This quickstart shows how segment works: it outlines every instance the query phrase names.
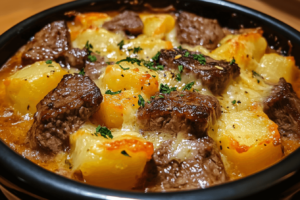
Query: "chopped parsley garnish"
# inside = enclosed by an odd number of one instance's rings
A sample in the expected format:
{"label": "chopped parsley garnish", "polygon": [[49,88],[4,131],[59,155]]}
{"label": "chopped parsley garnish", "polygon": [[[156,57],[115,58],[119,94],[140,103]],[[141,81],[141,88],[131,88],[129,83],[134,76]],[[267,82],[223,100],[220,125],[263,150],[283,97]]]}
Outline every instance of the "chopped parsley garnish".
{"label": "chopped parsley garnish", "polygon": [[261,80],[257,79],[257,83],[260,83],[260,81]]}
{"label": "chopped parsley garnish", "polygon": [[[253,70],[252,71],[252,77],[256,77],[255,76],[260,78],[264,78],[262,76]],[[261,80],[257,79],[257,83],[260,83],[260,81]]]}
{"label": "chopped parsley garnish", "polygon": [[98,60],[97,59],[96,56],[92,55],[88,55],[88,59],[90,62],[94,62]]}
{"label": "chopped parsley garnish", "polygon": [[184,57],[188,57],[190,54],[188,51],[184,54]]}
{"label": "chopped parsley garnish", "polygon": [[175,87],[168,88],[170,87],[166,84],[165,85],[161,83],[160,86],[160,92],[164,94],[169,94],[173,91],[176,91],[177,88]]}
{"label": "chopped parsley garnish", "polygon": [[234,101],[230,102],[234,105],[236,104],[236,100],[232,100]]}
{"label": "chopped parsley garnish", "polygon": [[110,62],[106,62],[106,64],[110,65]]}
{"label": "chopped parsley garnish", "polygon": [[185,95],[183,94],[180,95],[181,97]]}
{"label": "chopped parsley garnish", "polygon": [[181,45],[177,47],[180,51],[181,50],[183,49],[181,46]]}
{"label": "chopped parsley garnish", "polygon": [[79,74],[84,76],[85,74],[84,68],[82,68],[79,73]]}
{"label": "chopped parsley garnish", "polygon": [[128,157],[132,157],[124,150],[120,152],[122,153],[121,154]]}
{"label": "chopped parsley garnish", "polygon": [[128,51],[133,51],[134,54],[138,53],[139,51],[144,50],[140,47],[135,47],[132,49],[128,49]]}
{"label": "chopped parsley garnish", "polygon": [[124,41],[123,39],[122,41],[121,41],[116,45],[118,45],[120,50],[123,49]]}
{"label": "chopped parsley garnish", "polygon": [[125,70],[129,70],[131,68],[124,68],[120,65],[119,65],[121,69]]}
{"label": "chopped parsley garnish", "polygon": [[46,64],[52,64],[52,60],[48,60],[44,62],[46,62]]}
{"label": "chopped parsley garnish", "polygon": [[126,57],[126,59],[123,59],[115,63],[118,64],[122,62],[128,62],[132,64],[137,63],[140,67],[141,65],[141,63],[142,61],[136,58]]}
{"label": "chopped parsley garnish", "polygon": [[114,92],[110,91],[112,90],[108,90],[104,93],[107,94],[111,95],[120,94],[121,92],[121,90]]}
{"label": "chopped parsley garnish", "polygon": [[48,67],[55,67],[52,65],[48,65]]}
{"label": "chopped parsley garnish", "polygon": [[151,96],[151,99],[154,99],[155,97],[156,96]]}
{"label": "chopped parsley garnish", "polygon": [[206,60],[204,56],[201,54],[193,54],[193,59],[198,61],[201,63],[199,64],[205,65],[206,64]]}
{"label": "chopped parsley garnish", "polygon": [[190,90],[194,84],[196,82],[190,82],[192,83],[188,83],[188,84],[184,86],[183,91],[186,90]]}
{"label": "chopped parsley garnish", "polygon": [[162,65],[158,65],[156,66],[158,70],[164,70],[164,66]]}
{"label": "chopped parsley garnish", "polygon": [[160,52],[157,52],[155,56],[151,58],[153,59],[151,60],[158,61],[159,55],[160,57]]}
{"label": "chopped parsley garnish", "polygon": [[183,66],[181,65],[178,66],[179,72],[180,73],[184,72],[183,71]]}
{"label": "chopped parsley garnish", "polygon": [[157,76],[153,75],[151,76],[155,78]]}
{"label": "chopped parsley garnish", "polygon": [[232,62],[231,60],[230,65],[231,65],[235,64],[235,60],[233,56]]}
{"label": "chopped parsley garnish", "polygon": [[163,95],[159,95],[160,98],[164,98],[164,96]]}
{"label": "chopped parsley garnish", "polygon": [[100,51],[96,50],[95,52],[98,54],[100,54]]}
{"label": "chopped parsley garnish", "polygon": [[92,51],[91,49],[93,49],[92,43],[91,45],[88,40],[85,45],[86,50],[87,48],[88,55],[90,55]]}
{"label": "chopped parsley garnish", "polygon": [[152,101],[147,101],[148,104],[152,103],[150,102]]}
{"label": "chopped parsley garnish", "polygon": [[143,62],[144,66],[151,70],[157,71],[158,70],[163,70],[164,68],[164,66],[162,65],[157,65],[155,69],[154,64],[154,62],[148,61],[143,60]]}
{"label": "chopped parsley garnish", "polygon": [[181,74],[177,74],[175,79],[178,81],[181,81]]}
{"label": "chopped parsley garnish", "polygon": [[139,97],[138,104],[139,106],[144,107],[145,106],[145,102],[144,98],[140,95],[137,96]]}
{"label": "chopped parsley garnish", "polygon": [[110,130],[109,129],[105,127],[101,127],[99,124],[98,127],[96,129],[96,133],[94,133],[97,137],[99,134],[103,137],[107,139],[108,139],[108,137],[112,139],[113,137],[113,135],[112,135]]}

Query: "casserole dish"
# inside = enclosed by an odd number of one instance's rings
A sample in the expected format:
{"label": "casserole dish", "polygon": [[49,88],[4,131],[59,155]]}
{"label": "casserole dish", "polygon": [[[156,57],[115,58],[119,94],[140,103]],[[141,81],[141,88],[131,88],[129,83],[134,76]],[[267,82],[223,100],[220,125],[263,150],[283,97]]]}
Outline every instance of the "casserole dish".
{"label": "casserole dish", "polygon": [[[0,157],[2,182],[6,187],[11,188],[12,184],[17,185],[19,189],[15,191],[17,194],[21,191],[26,193],[25,190],[42,198],[53,198],[57,196],[63,199],[98,199],[132,198],[141,199],[180,199],[184,198],[197,199],[229,199],[245,197],[264,190],[276,184],[296,172],[300,165],[300,161],[297,160],[299,150],[297,150],[289,156],[277,164],[263,171],[243,179],[203,190],[198,190],[179,192],[145,194],[141,193],[125,192],[99,188],[78,183],[53,174],[37,166],[13,152],[2,141],[0,144],[1,153]],[[165,7],[172,4],[177,9],[183,9],[194,13],[198,13],[205,16],[216,17],[219,21],[221,25],[230,28],[239,28],[243,25],[244,28],[262,27],[265,31],[264,35],[271,47],[279,51],[284,55],[292,54],[295,58],[297,64],[299,65],[300,59],[296,56],[300,51],[300,38],[299,33],[290,27],[276,20],[258,12],[228,2],[220,1],[186,1],[182,2],[168,1],[163,2],[155,1],[126,1],[122,2],[114,1],[86,1],[82,2],[74,2],[62,5],[48,10],[34,16],[20,23],[2,35],[0,39],[0,49],[1,55],[0,62],[2,65],[23,45],[29,40],[32,35],[39,30],[46,24],[56,20],[68,18],[63,13],[75,10],[81,12],[117,10],[126,7],[135,10],[142,9],[145,3],[149,4],[153,7]],[[271,195],[278,195],[275,192]],[[292,47],[288,46],[292,43]],[[285,182],[291,182],[287,180]]]}

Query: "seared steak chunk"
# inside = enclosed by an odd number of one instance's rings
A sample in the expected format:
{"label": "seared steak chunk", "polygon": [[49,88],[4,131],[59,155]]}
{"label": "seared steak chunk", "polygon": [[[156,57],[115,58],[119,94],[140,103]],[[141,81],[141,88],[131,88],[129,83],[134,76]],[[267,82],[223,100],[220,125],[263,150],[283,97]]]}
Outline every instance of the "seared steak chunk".
{"label": "seared steak chunk", "polygon": [[57,60],[61,55],[65,51],[69,49],[70,43],[70,38],[67,26],[65,21],[55,21],[50,24],[46,25],[42,30],[35,34],[34,39],[27,44],[24,52],[22,56],[22,64],[27,65],[31,64],[37,61],[52,60]]}
{"label": "seared steak chunk", "polygon": [[297,96],[293,89],[291,84],[286,82],[284,78],[280,78],[279,83],[273,87],[271,94],[264,102],[264,111],[272,121],[273,121],[278,125],[278,129],[283,139],[300,140],[300,100]]}
{"label": "seared steak chunk", "polygon": [[188,145],[192,147],[190,154],[186,159],[182,160],[176,159],[172,159],[173,155],[172,146],[175,140],[165,141],[160,146],[153,154],[153,160],[155,164],[151,166],[156,169],[149,169],[153,172],[157,172],[153,179],[154,174],[150,174],[146,181],[145,185],[147,191],[163,191],[183,189],[191,189],[204,188],[225,182],[227,179],[226,173],[220,156],[217,150],[214,146],[214,142],[210,137],[205,137],[200,139],[188,140]]}
{"label": "seared steak chunk", "polygon": [[[201,54],[198,52],[190,52],[187,50],[181,50],[177,49],[167,50],[164,49],[160,51],[159,64],[164,65],[166,70],[178,70],[178,66],[181,65],[183,66],[183,73],[190,73],[195,74],[197,78],[201,79],[203,85],[209,89],[215,94],[220,94],[225,88],[228,84],[231,79],[237,77],[240,73],[240,69],[238,65],[234,63],[230,64],[230,63],[224,60],[216,60],[208,56],[202,55],[203,59],[206,59],[202,63],[194,57]],[[179,55],[182,57],[176,59],[174,58]]]}
{"label": "seared steak chunk", "polygon": [[92,62],[88,59],[86,60],[85,67],[85,75],[90,77],[93,81],[94,80],[98,79],[101,73],[101,69],[107,66],[107,64],[104,60],[104,58],[100,56],[101,55],[95,53],[91,53],[91,55],[96,57],[96,61]]}
{"label": "seared steak chunk", "polygon": [[41,100],[37,106],[37,111],[34,116],[34,122],[28,133],[28,140],[32,148],[36,148],[42,150],[47,153],[56,153],[67,149],[69,144],[69,135],[73,132],[79,129],[79,128],[91,115],[97,111],[103,98],[99,89],[95,84],[88,76],[84,76],[77,74],[74,75],[66,74],[56,88],[46,95],[43,100]]}
{"label": "seared steak chunk", "polygon": [[143,23],[138,14],[132,11],[124,11],[124,12],[118,15],[111,20],[106,22],[103,24],[103,28],[104,28],[110,31],[123,31],[128,32],[135,35],[142,33],[143,27]]}
{"label": "seared steak chunk", "polygon": [[198,137],[206,136],[206,131],[210,123],[214,123],[221,113],[220,105],[218,101],[215,97],[211,96],[203,95],[199,93],[186,91],[182,92],[175,91],[168,94],[163,94],[157,93],[154,99],[150,103],[146,103],[144,107],[140,107],[137,114],[138,116],[138,123],[140,128],[145,131],[162,131],[174,133],[181,131],[190,133]]}
{"label": "seared steak chunk", "polygon": [[210,50],[216,48],[221,39],[226,36],[225,35],[221,27],[216,19],[210,19],[198,16],[194,14],[187,12],[180,12],[180,13],[178,17],[176,25],[177,33],[177,38],[181,44],[182,43],[183,43],[191,45],[201,45]]}
{"label": "seared steak chunk", "polygon": [[73,48],[69,50],[64,52],[63,55],[64,60],[63,62],[66,68],[67,67],[71,67],[79,69],[82,69],[85,65],[85,61],[87,58],[88,54],[86,49]]}

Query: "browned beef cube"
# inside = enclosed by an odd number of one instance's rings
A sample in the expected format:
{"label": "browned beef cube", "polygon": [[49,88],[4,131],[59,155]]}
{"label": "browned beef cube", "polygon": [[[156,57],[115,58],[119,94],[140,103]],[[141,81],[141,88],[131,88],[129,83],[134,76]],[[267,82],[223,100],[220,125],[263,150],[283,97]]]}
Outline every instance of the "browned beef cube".
{"label": "browned beef cube", "polygon": [[163,94],[157,93],[155,98],[150,103],[146,103],[144,107],[140,107],[138,110],[138,123],[140,128],[145,131],[162,131],[174,133],[181,131],[187,132],[199,137],[205,136],[208,126],[212,123],[214,123],[221,113],[220,105],[218,100],[212,96],[203,95],[199,93],[186,91],[182,92],[175,91],[168,94]]}
{"label": "browned beef cube", "polygon": [[286,82],[284,78],[281,78],[278,84],[273,87],[271,94],[264,102],[264,111],[272,121],[273,121],[278,125],[278,129],[281,135],[281,139],[284,140],[288,139],[289,140],[294,140],[300,142],[300,100],[297,96],[293,89],[291,84]]}
{"label": "browned beef cube", "polygon": [[37,61],[52,60],[56,60],[60,57],[63,52],[68,50],[70,46],[70,38],[68,29],[65,21],[55,21],[50,24],[46,25],[42,30],[35,34],[34,39],[27,44],[24,52],[22,55],[22,64],[27,65],[31,64]]}
{"label": "browned beef cube", "polygon": [[[228,62],[223,60],[219,61],[212,58],[208,56],[203,55],[205,62],[201,64],[198,60],[193,57],[201,54],[198,52],[190,52],[187,50],[181,50],[177,49],[167,50],[164,49],[160,51],[159,64],[164,65],[166,70],[178,70],[178,66],[181,65],[183,66],[183,73],[190,73],[194,74],[197,78],[201,79],[203,85],[210,89],[212,93],[216,94],[220,94],[226,87],[231,79],[236,78],[240,73],[240,69],[236,63],[231,64]],[[182,57],[176,59],[174,58],[179,55]]]}
{"label": "browned beef cube", "polygon": [[178,17],[176,25],[177,33],[177,38],[181,44],[182,43],[183,43],[191,45],[201,45],[210,50],[216,48],[221,39],[226,36],[225,35],[221,27],[216,19],[210,19],[198,16],[194,14],[187,12],[180,12],[180,13]]}
{"label": "browned beef cube", "polygon": [[85,49],[73,48],[69,50],[64,52],[61,59],[62,59],[63,63],[64,66],[69,68],[70,67],[76,68],[79,69],[83,69],[81,68],[85,67],[85,62],[87,58],[88,54],[87,50]]}
{"label": "browned beef cube", "polygon": [[128,32],[135,35],[142,33],[144,25],[138,14],[132,11],[124,11],[124,12],[118,15],[111,20],[106,22],[103,24],[103,28],[104,28],[110,31],[123,31]]}
{"label": "browned beef cube", "polygon": [[192,189],[205,188],[214,185],[224,183],[227,179],[226,173],[221,158],[213,140],[208,137],[201,138],[187,141],[191,147],[190,156],[184,160],[179,160],[172,158],[172,144],[175,140],[166,141],[162,143],[158,149],[156,149],[153,155],[153,159],[151,165],[147,167],[148,172],[151,173],[148,177],[146,176],[143,184],[147,191],[168,191],[182,189]]}
{"label": "browned beef cube", "polygon": [[66,74],[56,88],[50,92],[41,100],[37,106],[37,111],[34,116],[34,122],[28,133],[28,141],[31,147],[34,148],[39,149],[49,154],[66,150],[69,145],[69,134],[79,129],[80,126],[94,113],[98,110],[103,98],[99,89],[95,84],[88,76],[84,76],[77,74],[74,75]]}

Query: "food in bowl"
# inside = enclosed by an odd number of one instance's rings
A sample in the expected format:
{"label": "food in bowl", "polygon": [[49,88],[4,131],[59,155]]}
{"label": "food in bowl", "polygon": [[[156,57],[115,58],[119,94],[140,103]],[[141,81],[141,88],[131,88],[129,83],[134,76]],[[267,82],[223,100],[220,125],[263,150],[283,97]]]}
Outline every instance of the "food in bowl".
{"label": "food in bowl", "polygon": [[14,150],[38,165],[57,174],[89,184],[108,188],[149,192],[182,190],[204,188],[241,178],[261,170],[279,161],[299,147],[298,125],[299,87],[299,72],[293,57],[281,55],[269,48],[261,29],[231,30],[221,27],[216,19],[210,19],[183,11],[174,11],[167,13],[135,12],[126,10],[122,12],[92,13],[74,13],[74,20],[52,22],[42,29],[3,66],[1,74],[1,127],[0,137]]}

